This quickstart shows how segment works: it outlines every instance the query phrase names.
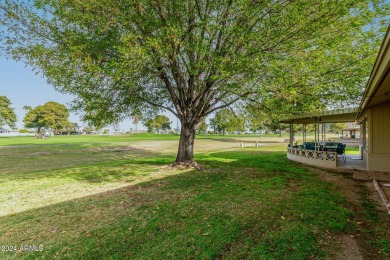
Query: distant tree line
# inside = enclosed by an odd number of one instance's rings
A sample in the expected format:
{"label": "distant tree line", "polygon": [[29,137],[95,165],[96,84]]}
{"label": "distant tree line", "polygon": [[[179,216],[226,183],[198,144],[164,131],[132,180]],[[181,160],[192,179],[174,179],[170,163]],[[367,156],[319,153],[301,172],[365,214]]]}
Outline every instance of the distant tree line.
{"label": "distant tree line", "polygon": [[[249,133],[261,135],[265,133],[272,133],[281,135],[288,131],[288,125],[279,123],[279,119],[271,114],[266,114],[261,110],[251,107],[243,107],[235,109],[229,108],[222,109],[215,113],[213,117],[209,119],[209,125],[204,118],[200,123],[196,131],[197,134],[204,134],[211,133],[224,135],[228,133]],[[60,134],[97,134],[103,129],[103,133],[108,134],[109,129],[104,129],[104,125],[97,125],[92,121],[85,120],[87,125],[82,127],[77,123],[69,122],[69,112],[65,105],[52,101],[36,107],[26,105],[22,108],[27,112],[23,120],[25,128],[34,129],[38,133],[46,131],[50,131],[57,135]],[[140,121],[146,126],[148,132],[161,133],[172,132],[170,119],[164,115],[157,115],[150,117],[144,117],[140,111],[130,116],[137,132],[137,127]],[[14,129],[17,117],[11,102],[6,96],[0,96],[0,126],[8,126]],[[345,123],[335,123],[327,125],[327,132],[337,134],[341,133],[346,127]],[[298,133],[303,131],[303,125],[294,125],[294,132]],[[310,133],[314,132],[314,126],[310,124],[306,125],[306,132]],[[28,132],[28,129],[21,129],[22,132]],[[208,130],[210,126],[211,131]]]}
{"label": "distant tree line", "polygon": [[14,111],[14,108],[11,107],[11,103],[9,99],[5,96],[0,96],[0,126],[8,125],[9,127],[14,128],[15,128],[15,124],[17,120],[17,117]]}
{"label": "distant tree line", "polygon": [[148,133],[149,132],[153,132],[160,133],[160,131],[166,131],[171,130],[171,126],[170,125],[171,123],[168,117],[164,115],[157,115],[156,117],[151,119],[147,119],[144,123],[144,124],[147,128]]}
{"label": "distant tree line", "polygon": [[[79,127],[77,123],[73,123],[68,121],[69,115],[68,109],[63,105],[56,102],[48,102],[43,105],[38,106],[33,108],[33,107],[26,105],[22,108],[27,112],[23,120],[25,128],[34,129],[38,134],[45,130],[49,130],[56,134],[68,134],[73,133],[77,131]],[[16,128],[17,117],[15,111],[9,98],[5,96],[0,96],[0,127],[8,126],[14,129]],[[28,129],[22,129],[21,132],[28,132]]]}

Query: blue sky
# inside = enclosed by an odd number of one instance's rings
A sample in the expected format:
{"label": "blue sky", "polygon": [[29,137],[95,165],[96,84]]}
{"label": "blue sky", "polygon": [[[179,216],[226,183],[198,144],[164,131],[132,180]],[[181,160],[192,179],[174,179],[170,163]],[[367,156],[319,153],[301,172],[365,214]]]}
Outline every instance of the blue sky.
{"label": "blue sky", "polygon": [[[73,97],[69,95],[66,95],[56,92],[53,87],[47,84],[45,79],[40,75],[35,75],[35,73],[31,71],[31,68],[27,67],[21,62],[16,62],[12,60],[6,60],[0,57],[0,95],[5,95],[10,99],[14,108],[18,118],[17,127],[19,128],[23,127],[23,119],[25,112],[23,106],[28,105],[32,107],[38,106],[50,101],[54,101],[65,105],[71,101],[72,101]],[[72,122],[80,122],[79,118],[72,112],[69,119]]]}
{"label": "blue sky", "polygon": [[[55,91],[53,87],[47,84],[45,79],[40,74],[36,75],[32,71],[30,67],[25,67],[24,62],[16,62],[12,60],[7,60],[0,57],[0,96],[5,95],[10,99],[17,115],[18,119],[17,126],[19,128],[23,128],[23,120],[25,113],[23,106],[28,105],[32,107],[38,106],[50,101],[54,101],[66,105],[72,101],[74,97],[70,95],[63,94]],[[128,131],[129,129],[134,127],[129,120],[120,123],[120,130],[124,131]],[[79,116],[74,113],[70,113],[69,121],[73,122],[77,122],[81,125],[84,125],[80,121]],[[176,128],[176,118],[171,114],[166,113],[173,123],[172,127]],[[139,130],[146,129],[143,125],[139,123],[138,128]]]}

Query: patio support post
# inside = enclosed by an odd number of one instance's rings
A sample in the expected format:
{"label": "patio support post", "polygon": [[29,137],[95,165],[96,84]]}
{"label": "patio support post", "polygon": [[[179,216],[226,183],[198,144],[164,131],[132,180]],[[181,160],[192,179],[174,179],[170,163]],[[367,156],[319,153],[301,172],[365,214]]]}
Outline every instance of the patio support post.
{"label": "patio support post", "polygon": [[323,141],[326,141],[326,125],[327,124],[323,123]]}
{"label": "patio support post", "polygon": [[365,134],[365,124],[363,123],[361,124],[360,125],[360,142],[359,149],[360,157],[363,161],[363,152],[366,135]]}
{"label": "patio support post", "polygon": [[318,147],[319,149],[318,144],[320,141],[320,135],[321,127],[320,129],[320,124],[318,121],[318,125],[317,129],[318,129],[317,141],[316,145],[317,143],[317,149],[315,150],[319,150]]}
{"label": "patio support post", "polygon": [[321,125],[319,121],[317,123],[317,132],[318,130],[317,139],[317,143],[320,142],[320,136],[321,130],[320,125]]}
{"label": "patio support post", "polygon": [[316,132],[317,134],[316,125],[316,121],[314,124],[314,143],[316,139]]}
{"label": "patio support post", "polygon": [[[315,132],[314,130],[315,134],[314,139],[315,137],[314,141],[316,145],[317,137],[317,116],[315,119],[315,125],[314,123],[315,129],[314,128]],[[315,144],[314,147],[315,145],[315,150],[317,150],[317,148]]]}
{"label": "patio support post", "polygon": [[319,145],[318,145],[320,141],[320,131],[321,131],[320,127],[321,123],[320,124],[319,119],[317,116],[315,119],[315,133],[316,131],[315,138],[315,150],[318,151],[319,149]]}
{"label": "patio support post", "polygon": [[328,140],[327,139],[326,134],[327,127],[326,126],[326,122],[324,125],[324,141]]}
{"label": "patio support post", "polygon": [[293,147],[293,124],[288,125],[290,126],[290,147]]}
{"label": "patio support post", "polygon": [[325,129],[326,128],[325,125],[326,127],[325,123],[322,123],[322,141],[325,141],[326,140],[326,136]]}
{"label": "patio support post", "polygon": [[306,142],[306,124],[303,124],[303,142]]}

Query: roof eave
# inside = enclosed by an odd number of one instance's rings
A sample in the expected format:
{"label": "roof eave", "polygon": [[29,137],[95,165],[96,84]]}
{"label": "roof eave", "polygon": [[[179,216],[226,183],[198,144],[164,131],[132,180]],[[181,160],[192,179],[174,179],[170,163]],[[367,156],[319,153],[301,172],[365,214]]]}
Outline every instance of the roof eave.
{"label": "roof eave", "polygon": [[365,91],[361,102],[359,107],[359,111],[356,117],[356,120],[359,121],[361,116],[362,116],[369,106],[370,102],[380,86],[381,81],[385,75],[389,64],[382,64],[387,61],[384,60],[386,53],[389,53],[390,43],[390,26],[388,26],[384,39],[381,45],[375,62],[370,74],[369,80],[367,82]]}

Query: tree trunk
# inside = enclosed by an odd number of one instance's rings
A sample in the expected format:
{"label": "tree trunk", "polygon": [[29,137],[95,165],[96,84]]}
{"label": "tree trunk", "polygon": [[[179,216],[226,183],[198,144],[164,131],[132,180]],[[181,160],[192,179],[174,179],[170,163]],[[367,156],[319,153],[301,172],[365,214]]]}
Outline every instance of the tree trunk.
{"label": "tree trunk", "polygon": [[196,127],[185,124],[183,124],[181,128],[181,132],[178,150],[176,161],[176,163],[194,164],[193,151]]}

